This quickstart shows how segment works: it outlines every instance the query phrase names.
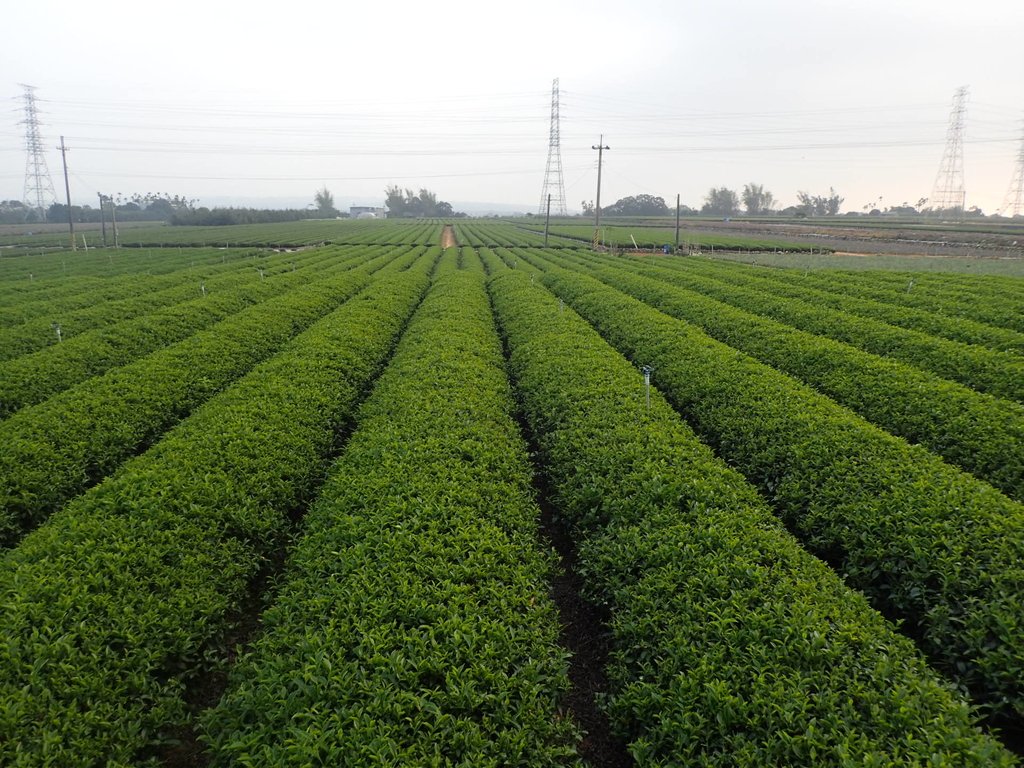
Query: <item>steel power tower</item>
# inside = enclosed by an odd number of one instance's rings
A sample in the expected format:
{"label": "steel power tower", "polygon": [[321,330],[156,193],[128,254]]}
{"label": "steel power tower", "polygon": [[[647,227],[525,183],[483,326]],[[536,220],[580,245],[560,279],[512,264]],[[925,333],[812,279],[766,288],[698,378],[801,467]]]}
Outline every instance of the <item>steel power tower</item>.
{"label": "steel power tower", "polygon": [[28,206],[37,209],[41,219],[45,217],[46,208],[57,199],[46,161],[44,145],[40,129],[40,123],[36,107],[35,86],[21,84],[24,90],[23,96],[25,112],[25,119],[20,122],[26,126],[25,132],[27,157],[24,187],[24,201]]}
{"label": "steel power tower", "polygon": [[551,194],[551,205],[555,215],[562,216],[567,215],[564,182],[560,148],[559,79],[555,78],[552,85],[551,116],[549,139],[549,150],[538,214],[544,214],[548,201],[548,195]]}
{"label": "steel power tower", "polygon": [[1016,166],[1012,182],[1001,207],[997,212],[1000,215],[1018,216],[1024,213],[1024,129],[1022,129],[1020,148],[1017,155]]}
{"label": "steel power tower", "polygon": [[945,148],[930,200],[931,206],[936,213],[952,210],[961,215],[965,208],[965,189],[963,159],[964,121],[969,87],[963,86],[956,90],[953,100]]}

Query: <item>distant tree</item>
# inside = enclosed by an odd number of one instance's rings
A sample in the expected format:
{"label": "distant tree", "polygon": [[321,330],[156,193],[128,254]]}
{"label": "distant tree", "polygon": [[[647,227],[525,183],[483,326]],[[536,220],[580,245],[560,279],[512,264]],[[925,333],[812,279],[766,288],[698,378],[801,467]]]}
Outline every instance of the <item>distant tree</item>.
{"label": "distant tree", "polygon": [[15,224],[32,223],[39,220],[38,212],[34,209],[17,200],[5,200],[0,203],[0,223],[9,224]]}
{"label": "distant tree", "polygon": [[834,189],[830,187],[829,196],[813,196],[806,192],[802,191],[798,191],[797,195],[801,208],[805,214],[809,216],[824,215],[837,215],[844,200],[844,199],[836,193]]}
{"label": "distant tree", "polygon": [[589,216],[594,214],[595,206],[593,201],[587,201],[585,200],[580,202],[583,216]]}
{"label": "distant tree", "polygon": [[388,218],[442,217],[454,215],[451,204],[444,201],[438,201],[437,194],[422,187],[417,194],[408,188],[403,189],[396,185],[385,188],[385,205],[388,210]]}
{"label": "distant tree", "polygon": [[332,218],[337,216],[338,212],[334,205],[334,199],[332,194],[325,186],[314,194],[314,203],[316,206],[318,215],[323,218]]}
{"label": "distant tree", "polygon": [[770,212],[774,208],[775,202],[773,194],[765,189],[763,185],[751,183],[745,185],[742,195],[743,202],[747,215],[758,215]]}
{"label": "distant tree", "polygon": [[403,215],[405,206],[405,197],[402,189],[396,184],[385,189],[385,205],[388,211],[388,217],[398,218]]}
{"label": "distant tree", "polygon": [[719,188],[712,188],[705,197],[705,203],[701,209],[701,213],[726,217],[734,215],[739,211],[739,199],[736,192],[724,187]]}
{"label": "distant tree", "polygon": [[641,194],[620,199],[613,204],[602,209],[602,213],[613,215],[634,216],[663,216],[670,212],[664,199],[647,194]]}
{"label": "distant tree", "polygon": [[308,218],[310,213],[308,209],[288,209],[280,210],[241,208],[213,208],[199,207],[176,212],[170,219],[170,225],[207,226],[216,226],[297,221]]}
{"label": "distant tree", "polygon": [[906,216],[918,214],[918,210],[907,201],[903,201],[902,205],[896,206],[890,206],[887,211],[887,213],[897,215]]}

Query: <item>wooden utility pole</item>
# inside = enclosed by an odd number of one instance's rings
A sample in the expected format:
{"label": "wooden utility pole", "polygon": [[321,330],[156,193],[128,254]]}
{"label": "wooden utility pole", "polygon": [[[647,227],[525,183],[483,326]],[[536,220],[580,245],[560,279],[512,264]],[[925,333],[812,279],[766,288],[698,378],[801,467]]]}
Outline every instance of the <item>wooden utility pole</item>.
{"label": "wooden utility pole", "polygon": [[677,192],[676,218],[675,219],[675,247],[677,253],[679,249],[680,237],[680,194]]}
{"label": "wooden utility pole", "polygon": [[102,193],[96,193],[98,194],[100,210],[102,239],[103,247],[107,248],[107,235],[105,219],[105,205]]}
{"label": "wooden utility pole", "polygon": [[548,244],[549,227],[550,215],[551,201],[552,195],[548,193],[547,197],[546,214],[544,234],[544,247],[546,248]]}
{"label": "wooden utility pole", "polygon": [[66,157],[67,148],[66,148],[63,135],[61,136],[59,148],[62,154],[62,158],[66,193],[70,243],[72,251],[77,251],[77,246],[75,240],[69,183],[68,172]]}
{"label": "wooden utility pole", "polygon": [[603,155],[603,150],[610,150],[610,147],[603,145],[603,133],[599,141],[599,145],[592,146],[592,149],[598,150],[599,154],[596,201],[595,214],[595,227],[593,239],[593,247],[596,251],[599,241],[600,211],[601,209],[600,201],[601,193],[601,178]]}
{"label": "wooden utility pole", "polygon": [[115,249],[119,248],[119,236],[116,218],[116,205],[112,197],[108,197],[111,207],[113,238],[113,246]]}

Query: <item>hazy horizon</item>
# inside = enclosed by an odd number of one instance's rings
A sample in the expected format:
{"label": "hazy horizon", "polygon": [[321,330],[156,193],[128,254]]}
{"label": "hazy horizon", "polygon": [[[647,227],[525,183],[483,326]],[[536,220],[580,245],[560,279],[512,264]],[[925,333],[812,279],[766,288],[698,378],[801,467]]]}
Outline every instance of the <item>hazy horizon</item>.
{"label": "hazy horizon", "polygon": [[315,190],[326,184],[340,209],[383,199],[386,185],[432,189],[440,199],[538,210],[548,151],[551,80],[561,78],[561,155],[569,210],[595,198],[597,141],[604,135],[603,206],[628,195],[651,194],[698,208],[710,187],[764,184],[782,208],[795,203],[798,190],[825,195],[832,186],[844,199],[843,212],[911,203],[930,196],[943,153],[953,93],[961,84],[970,86],[963,153],[968,205],[994,214],[1010,186],[1020,148],[1024,99],[1018,37],[1024,26],[1024,3],[986,0],[967,9],[951,2],[756,2],[742,0],[726,10],[678,2],[544,4],[530,0],[505,10],[480,3],[392,4],[383,10],[314,3],[288,15],[262,15],[236,3],[202,4],[187,0],[166,11],[113,1],[98,15],[94,8],[43,0],[6,9],[0,48],[8,120],[0,126],[0,199],[23,199],[26,159],[20,82],[35,85],[49,170],[59,202],[65,197],[57,142],[65,135],[73,203],[95,205],[97,193],[165,193],[200,199],[282,198],[312,200]]}

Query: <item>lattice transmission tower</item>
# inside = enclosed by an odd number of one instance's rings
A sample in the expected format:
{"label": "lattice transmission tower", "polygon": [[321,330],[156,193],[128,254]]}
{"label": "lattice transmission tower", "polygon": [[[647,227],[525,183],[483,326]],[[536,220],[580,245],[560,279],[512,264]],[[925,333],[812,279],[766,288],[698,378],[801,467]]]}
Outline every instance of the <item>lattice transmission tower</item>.
{"label": "lattice transmission tower", "polygon": [[1015,170],[1011,184],[1001,207],[997,213],[1001,215],[1007,215],[1014,217],[1024,214],[1024,129],[1022,129],[1021,142],[1017,157]]}
{"label": "lattice transmission tower", "polygon": [[567,215],[563,171],[560,150],[560,118],[559,79],[555,78],[552,85],[551,116],[549,139],[549,149],[546,168],[538,212],[541,216],[546,213],[547,199],[551,194],[551,211],[553,215],[563,216]]}
{"label": "lattice transmission tower", "polygon": [[24,90],[23,96],[25,113],[25,119],[19,122],[25,126],[26,151],[27,155],[24,188],[24,202],[28,206],[36,209],[41,218],[45,216],[46,210],[50,204],[56,201],[56,195],[48,169],[36,103],[35,86],[21,84]]}
{"label": "lattice transmission tower", "polygon": [[947,133],[946,144],[929,203],[931,208],[938,213],[951,210],[962,214],[965,207],[965,187],[963,158],[964,124],[968,94],[968,86],[962,86],[955,91]]}

